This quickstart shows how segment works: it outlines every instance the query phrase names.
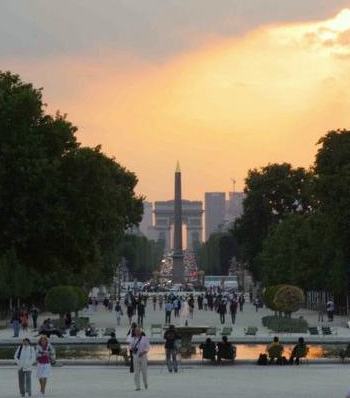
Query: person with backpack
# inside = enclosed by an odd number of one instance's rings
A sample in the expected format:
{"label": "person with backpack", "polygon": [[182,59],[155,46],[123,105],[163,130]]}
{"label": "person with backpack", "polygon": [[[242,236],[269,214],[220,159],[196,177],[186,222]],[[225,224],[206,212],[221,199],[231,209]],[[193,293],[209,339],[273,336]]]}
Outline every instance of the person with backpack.
{"label": "person with backpack", "polygon": [[45,335],[40,336],[36,350],[37,368],[37,377],[39,381],[40,387],[40,391],[41,397],[44,397],[45,395],[47,380],[50,376],[51,372],[51,366],[55,361],[55,350],[49,342],[49,338]]}
{"label": "person with backpack", "polygon": [[15,353],[14,358],[18,368],[18,378],[20,394],[24,398],[26,393],[30,397],[32,394],[31,382],[32,374],[32,367],[36,360],[35,349],[32,347],[28,338],[24,338],[21,345],[17,349]]}

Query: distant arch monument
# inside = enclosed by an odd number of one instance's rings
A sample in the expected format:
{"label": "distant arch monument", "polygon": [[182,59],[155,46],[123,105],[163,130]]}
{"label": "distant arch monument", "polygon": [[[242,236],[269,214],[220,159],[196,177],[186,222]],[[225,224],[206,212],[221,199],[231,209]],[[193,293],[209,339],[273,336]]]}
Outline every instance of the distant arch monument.
{"label": "distant arch monument", "polygon": [[[186,225],[187,235],[187,249],[192,250],[194,246],[194,242],[202,243],[203,239],[203,224],[202,220],[203,214],[203,203],[200,201],[196,201],[182,200],[182,224]],[[168,251],[173,248],[171,237],[171,229],[175,222],[175,200],[170,200],[168,201],[156,201],[154,205],[155,225],[156,233],[158,240],[163,240],[165,245],[165,250]]]}

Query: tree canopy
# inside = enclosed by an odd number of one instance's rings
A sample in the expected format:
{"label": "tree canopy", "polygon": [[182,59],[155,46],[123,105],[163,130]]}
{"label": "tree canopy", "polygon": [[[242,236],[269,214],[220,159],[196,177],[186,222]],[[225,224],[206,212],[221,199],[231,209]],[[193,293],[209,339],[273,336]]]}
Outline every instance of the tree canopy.
{"label": "tree canopy", "polygon": [[[137,196],[134,191],[137,181],[135,174],[125,169],[114,159],[104,154],[100,147],[90,148],[81,146],[76,137],[77,128],[67,120],[66,116],[59,113],[53,116],[46,114],[42,96],[42,90],[22,81],[19,76],[8,72],[0,72],[0,223],[0,267],[3,271],[14,261],[33,293],[43,294],[49,287],[61,284],[74,284],[89,287],[110,278],[116,265],[118,247],[126,229],[140,221],[142,214],[142,198]],[[12,281],[9,288],[11,296],[19,294],[15,285]]]}
{"label": "tree canopy", "polygon": [[248,263],[256,278],[264,282],[266,286],[287,283],[297,285],[305,289],[324,289],[338,295],[346,294],[350,286],[350,206],[350,130],[337,130],[329,132],[318,141],[319,146],[314,165],[309,172],[302,169],[293,169],[288,165],[271,165],[266,168],[251,171],[246,181],[246,198],[244,202],[244,213],[235,225],[233,233],[238,239],[243,260]]}

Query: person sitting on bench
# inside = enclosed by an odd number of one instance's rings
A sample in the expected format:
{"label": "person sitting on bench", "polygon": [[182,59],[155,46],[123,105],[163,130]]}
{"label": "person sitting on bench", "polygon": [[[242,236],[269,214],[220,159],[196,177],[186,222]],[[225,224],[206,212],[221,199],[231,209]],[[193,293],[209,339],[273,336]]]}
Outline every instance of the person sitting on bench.
{"label": "person sitting on bench", "polygon": [[203,359],[208,359],[212,361],[213,362],[215,362],[216,352],[216,348],[215,343],[210,339],[212,338],[207,338],[205,343],[201,343],[199,347],[203,352]]}
{"label": "person sitting on bench", "polygon": [[295,358],[295,364],[298,365],[299,365],[300,361],[300,358],[305,357],[306,357],[308,352],[308,348],[306,345],[303,337],[298,338],[298,342],[294,347],[291,354],[289,362],[291,364],[293,364]]}
{"label": "person sitting on bench", "polygon": [[222,338],[222,342],[217,343],[217,359],[218,363],[220,363],[222,359],[234,360],[234,350],[232,344],[228,341],[227,336],[223,336]]}
{"label": "person sitting on bench", "polygon": [[269,358],[269,363],[272,364],[276,359],[276,363],[280,364],[282,363],[282,359],[283,347],[279,341],[279,339],[278,337],[274,337],[272,344],[271,344],[267,347],[267,351]]}
{"label": "person sitting on bench", "polygon": [[57,337],[63,337],[63,335],[62,331],[55,327],[53,323],[50,318],[49,318],[45,320],[39,329],[39,334],[37,335],[46,335],[49,339],[51,335],[57,335]]}
{"label": "person sitting on bench", "polygon": [[109,349],[112,356],[113,355],[125,357],[124,358],[126,362],[128,358],[127,351],[126,349],[122,349],[120,344],[118,340],[117,341],[116,336],[114,332],[111,332],[109,340],[107,342],[107,349]]}

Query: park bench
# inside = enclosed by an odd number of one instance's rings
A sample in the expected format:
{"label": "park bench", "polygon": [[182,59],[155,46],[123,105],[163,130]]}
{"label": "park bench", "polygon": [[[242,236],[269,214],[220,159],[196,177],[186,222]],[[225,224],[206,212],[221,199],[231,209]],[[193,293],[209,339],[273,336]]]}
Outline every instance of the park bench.
{"label": "park bench", "polygon": [[223,327],[221,334],[223,336],[230,336],[232,333],[233,328],[231,327]]}
{"label": "park bench", "polygon": [[112,328],[109,327],[105,328],[105,330],[103,336],[109,336],[112,334],[110,333],[115,333],[115,328]]}
{"label": "park bench", "polygon": [[337,334],[337,333],[336,329],[332,329],[330,326],[322,326],[321,331],[322,329],[322,335],[328,335]]}
{"label": "park bench", "polygon": [[258,330],[258,328],[254,326],[248,326],[245,330],[244,328],[245,335],[250,336],[256,336],[256,334]]}
{"label": "park bench", "polygon": [[163,327],[162,324],[151,324],[151,337],[153,337],[155,335],[162,335],[163,331]]}
{"label": "park bench", "polygon": [[209,327],[207,330],[206,335],[211,336],[216,336],[217,332],[217,328],[215,327]]}

